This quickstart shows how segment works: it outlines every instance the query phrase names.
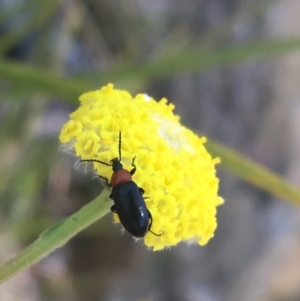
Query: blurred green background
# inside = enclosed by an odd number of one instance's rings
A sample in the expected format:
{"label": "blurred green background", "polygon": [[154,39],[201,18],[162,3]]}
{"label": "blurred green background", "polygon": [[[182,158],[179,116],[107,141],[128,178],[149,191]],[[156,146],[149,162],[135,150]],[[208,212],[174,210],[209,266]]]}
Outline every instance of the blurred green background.
{"label": "blurred green background", "polygon": [[[69,114],[77,107],[79,94],[112,82],[117,88],[126,89],[132,93],[144,92],[158,99],[166,97],[176,105],[175,112],[181,116],[183,124],[236,149],[299,185],[300,181],[300,84],[300,4],[298,0],[277,1],[273,0],[203,0],[173,1],[169,0],[75,1],[0,0],[0,262],[4,262],[33,241],[43,230],[77,210],[97,196],[101,190],[100,182],[82,168],[73,168],[77,159],[59,152],[58,135]],[[273,197],[235,177],[220,166],[218,172],[221,178],[220,193],[227,202],[218,210],[219,226],[215,236],[206,247],[180,245],[167,251],[152,253],[126,233],[121,235],[110,214],[78,235],[65,246],[0,287],[0,300],[44,301],[77,300],[147,301],[158,300],[168,301],[271,300],[279,301],[300,299],[300,214],[298,208]]]}

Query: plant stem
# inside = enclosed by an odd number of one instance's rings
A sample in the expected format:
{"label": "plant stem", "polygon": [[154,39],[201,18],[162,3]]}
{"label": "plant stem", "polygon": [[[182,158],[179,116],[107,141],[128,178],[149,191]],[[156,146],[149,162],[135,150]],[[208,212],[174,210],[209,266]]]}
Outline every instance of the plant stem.
{"label": "plant stem", "polygon": [[261,189],[270,193],[275,196],[285,199],[290,202],[294,204],[300,205],[300,188],[287,181],[283,178],[247,157],[230,148],[225,146],[210,139],[209,138],[205,146],[211,154],[215,157],[220,157],[221,161],[221,165],[229,171],[237,175],[246,181]]}
{"label": "plant stem", "polygon": [[53,251],[61,247],[65,244],[74,236],[82,230],[105,215],[108,212],[111,205],[111,201],[108,196],[110,192],[108,189],[104,189],[98,198],[97,198],[91,202],[69,217],[64,219],[46,230],[40,235],[36,241],[35,241],[14,258],[6,262],[0,269],[0,284],[8,280],[21,271],[36,263]]}

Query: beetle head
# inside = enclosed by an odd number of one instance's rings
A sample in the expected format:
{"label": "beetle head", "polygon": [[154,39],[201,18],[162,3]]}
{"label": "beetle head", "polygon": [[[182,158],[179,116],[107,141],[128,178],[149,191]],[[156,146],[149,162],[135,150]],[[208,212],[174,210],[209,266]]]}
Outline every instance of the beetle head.
{"label": "beetle head", "polygon": [[112,168],[114,172],[118,171],[124,168],[123,167],[123,166],[118,158],[115,158],[110,161],[112,164]]}

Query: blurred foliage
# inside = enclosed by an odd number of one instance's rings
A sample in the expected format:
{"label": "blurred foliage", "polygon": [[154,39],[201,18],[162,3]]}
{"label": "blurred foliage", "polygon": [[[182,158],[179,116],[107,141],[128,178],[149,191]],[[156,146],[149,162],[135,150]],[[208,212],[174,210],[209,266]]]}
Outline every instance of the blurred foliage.
{"label": "blurred foliage", "polygon": [[[58,133],[68,114],[76,106],[78,97],[83,92],[97,88],[110,81],[133,92],[146,91],[151,82],[184,74],[189,74],[241,63],[251,60],[269,59],[300,49],[300,41],[298,37],[279,40],[244,40],[231,42],[234,21],[244,17],[260,19],[266,10],[273,6],[277,1],[250,1],[238,11],[233,10],[229,18],[221,19],[213,27],[205,26],[198,31],[189,28],[183,13],[181,22],[176,22],[175,12],[157,9],[157,14],[147,14],[142,7],[131,2],[80,1],[28,0],[18,1],[0,1],[0,201],[0,229],[11,229],[11,234],[19,241],[26,244],[44,229],[64,217],[75,211],[99,193],[96,182],[86,184],[91,179],[81,179],[77,173],[71,174],[69,161],[58,152]],[[294,191],[293,198],[298,199],[299,190],[283,182],[283,186]],[[82,235],[99,235],[92,227]],[[163,32],[159,27],[168,22],[170,30]],[[214,155],[226,155],[221,146]],[[105,229],[103,236],[110,236],[109,230]],[[230,164],[239,164],[232,161],[225,167],[230,169]],[[288,192],[279,195],[288,198]]]}

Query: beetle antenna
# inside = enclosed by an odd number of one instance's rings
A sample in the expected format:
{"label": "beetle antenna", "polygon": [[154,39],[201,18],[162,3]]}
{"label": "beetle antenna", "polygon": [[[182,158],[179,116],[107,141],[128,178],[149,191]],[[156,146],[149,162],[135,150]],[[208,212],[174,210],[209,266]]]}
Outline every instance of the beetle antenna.
{"label": "beetle antenna", "polygon": [[119,133],[119,160],[121,163],[121,130]]}
{"label": "beetle antenna", "polygon": [[93,159],[83,159],[85,160],[80,160],[80,162],[94,162],[103,164],[108,166],[112,166],[113,165],[99,160]]}

